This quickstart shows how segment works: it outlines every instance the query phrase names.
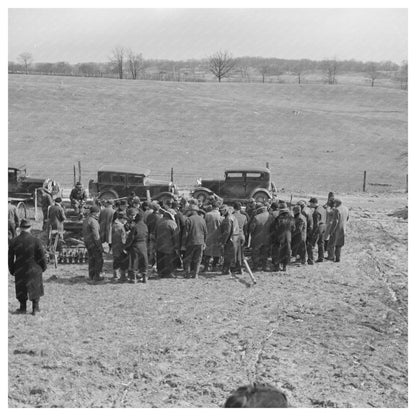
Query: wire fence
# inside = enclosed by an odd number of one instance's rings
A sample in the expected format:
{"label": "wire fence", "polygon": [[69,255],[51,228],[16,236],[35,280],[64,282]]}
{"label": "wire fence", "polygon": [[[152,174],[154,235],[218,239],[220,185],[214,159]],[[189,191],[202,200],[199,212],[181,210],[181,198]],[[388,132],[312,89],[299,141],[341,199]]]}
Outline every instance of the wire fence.
{"label": "wire fence", "polygon": [[[336,171],[326,172],[309,172],[301,170],[294,170],[287,172],[272,172],[272,179],[279,193],[284,194],[292,193],[302,195],[311,195],[315,193],[325,194],[330,191],[337,193],[355,193],[360,192],[375,193],[408,192],[408,176],[407,171],[391,173],[377,171],[347,172]],[[171,182],[175,184],[180,194],[187,194],[197,186],[198,180],[203,179],[213,179],[224,180],[224,172],[214,173],[206,167],[196,171],[186,171],[168,167],[166,170],[152,170],[149,176],[150,180]],[[57,181],[66,190],[70,190],[79,179],[86,189],[90,180],[97,180],[97,170],[81,168],[81,177],[77,168],[75,172],[66,172],[60,171],[55,174],[45,175]],[[42,172],[33,172],[38,175],[42,175]]]}

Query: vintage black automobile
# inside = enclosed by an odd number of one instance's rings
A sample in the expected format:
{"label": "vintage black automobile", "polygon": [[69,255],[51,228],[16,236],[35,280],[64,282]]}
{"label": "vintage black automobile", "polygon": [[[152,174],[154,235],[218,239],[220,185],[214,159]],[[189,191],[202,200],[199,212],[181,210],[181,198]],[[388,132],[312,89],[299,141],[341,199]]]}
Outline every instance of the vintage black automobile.
{"label": "vintage black automobile", "polygon": [[98,170],[97,177],[97,182],[91,179],[88,186],[90,195],[98,200],[113,199],[115,200],[129,197],[133,191],[141,200],[146,200],[149,195],[152,200],[157,200],[163,203],[167,200],[172,200],[177,192],[174,184],[169,181],[154,180],[149,178],[150,171],[146,170],[140,171],[136,168],[131,168],[112,166],[103,166]]}
{"label": "vintage black automobile", "polygon": [[203,202],[212,195],[218,196],[226,203],[231,203],[237,201],[244,203],[253,198],[257,201],[265,202],[271,199],[277,195],[277,190],[275,185],[271,180],[271,171],[267,168],[249,168],[245,169],[230,169],[226,170],[224,179],[201,179],[192,194],[194,198],[198,199]]}

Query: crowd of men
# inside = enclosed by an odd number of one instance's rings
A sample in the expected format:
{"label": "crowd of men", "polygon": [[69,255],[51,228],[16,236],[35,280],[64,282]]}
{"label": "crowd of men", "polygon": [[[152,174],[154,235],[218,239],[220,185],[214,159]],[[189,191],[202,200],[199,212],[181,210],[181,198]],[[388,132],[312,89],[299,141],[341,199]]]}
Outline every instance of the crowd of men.
{"label": "crowd of men", "polygon": [[[241,274],[245,257],[251,257],[251,271],[285,271],[292,260],[300,265],[322,262],[326,259],[337,262],[341,261],[341,251],[345,238],[345,229],[349,216],[348,208],[330,192],[327,201],[321,206],[316,198],[299,201],[293,206],[281,200],[264,203],[251,200],[244,206],[239,202],[226,206],[217,198],[213,197],[203,203],[193,198],[167,201],[162,206],[156,201],[142,201],[136,195],[115,201],[106,200],[91,207],[83,220],[82,231],[84,241],[88,254],[88,266],[89,280],[98,283],[104,281],[103,266],[104,247],[111,251],[113,262],[113,273],[112,280],[120,282],[147,282],[150,273],[156,273],[156,278],[174,278],[178,270],[183,270],[185,278],[198,278],[200,272],[219,271],[224,275]],[[25,285],[37,289],[24,291],[18,281],[25,281],[35,268],[37,277],[46,267],[45,256],[38,244],[28,237],[31,224],[25,219],[19,224],[16,208],[9,203],[9,272],[16,276],[16,291],[22,312],[26,310],[26,299],[34,301],[34,311],[39,310],[39,298],[43,293],[42,279],[36,278],[36,285]],[[63,234],[66,214],[60,197],[54,199],[45,191],[42,203],[44,218],[44,229]],[[71,193],[71,207],[78,214],[86,202],[85,192],[79,183]],[[20,227],[22,237],[16,235],[16,227]],[[27,252],[26,245],[31,247]]]}
{"label": "crowd of men", "polygon": [[[263,203],[251,200],[244,206],[239,202],[226,206],[213,197],[204,204],[192,198],[165,202],[163,206],[156,202],[142,202],[136,197],[119,201],[105,200],[102,207],[93,206],[83,224],[83,235],[89,258],[89,278],[94,281],[102,281],[103,253],[103,244],[106,243],[113,256],[113,279],[122,282],[148,281],[149,272],[156,271],[159,278],[175,277],[176,272],[183,269],[185,278],[198,278],[200,272],[219,271],[224,275],[242,273],[244,255],[251,257],[251,271],[286,271],[290,261],[312,265],[316,262],[323,262],[327,252],[326,260],[341,261],[341,248],[344,244],[345,226],[348,220],[348,209],[330,193],[325,204],[321,206],[316,198],[311,198],[308,203],[302,200],[291,208],[283,201]],[[268,264],[271,257],[271,268]]]}

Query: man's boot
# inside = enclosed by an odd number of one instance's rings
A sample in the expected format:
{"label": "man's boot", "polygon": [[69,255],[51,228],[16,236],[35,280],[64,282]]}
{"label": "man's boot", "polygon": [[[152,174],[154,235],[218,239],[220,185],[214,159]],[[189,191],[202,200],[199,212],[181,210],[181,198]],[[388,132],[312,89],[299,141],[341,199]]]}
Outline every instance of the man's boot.
{"label": "man's boot", "polygon": [[32,303],[32,315],[36,315],[35,314],[40,312],[39,304],[39,300],[37,299],[38,300],[33,300]]}
{"label": "man's boot", "polygon": [[26,301],[19,301],[20,305],[21,306],[17,309],[16,309],[15,313],[20,314],[25,314],[27,310],[26,303]]}

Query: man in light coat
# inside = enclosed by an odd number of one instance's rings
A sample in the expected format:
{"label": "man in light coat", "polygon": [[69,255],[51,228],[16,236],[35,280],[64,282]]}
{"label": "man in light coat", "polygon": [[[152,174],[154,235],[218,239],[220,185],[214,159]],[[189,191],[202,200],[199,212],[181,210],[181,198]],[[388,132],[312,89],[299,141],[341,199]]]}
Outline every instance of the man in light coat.
{"label": "man in light coat", "polygon": [[109,247],[109,251],[111,250],[112,238],[112,233],[111,231],[114,213],[113,204],[114,201],[110,200],[106,200],[104,203],[104,208],[100,211],[99,215],[100,235],[101,243],[107,243]]}
{"label": "man in light coat", "polygon": [[330,238],[328,246],[328,257],[330,258],[335,256],[335,262],[340,262],[341,256],[341,249],[345,242],[345,235],[346,225],[349,218],[349,211],[347,207],[343,205],[341,200],[337,199],[334,199],[334,210],[330,233]]}

